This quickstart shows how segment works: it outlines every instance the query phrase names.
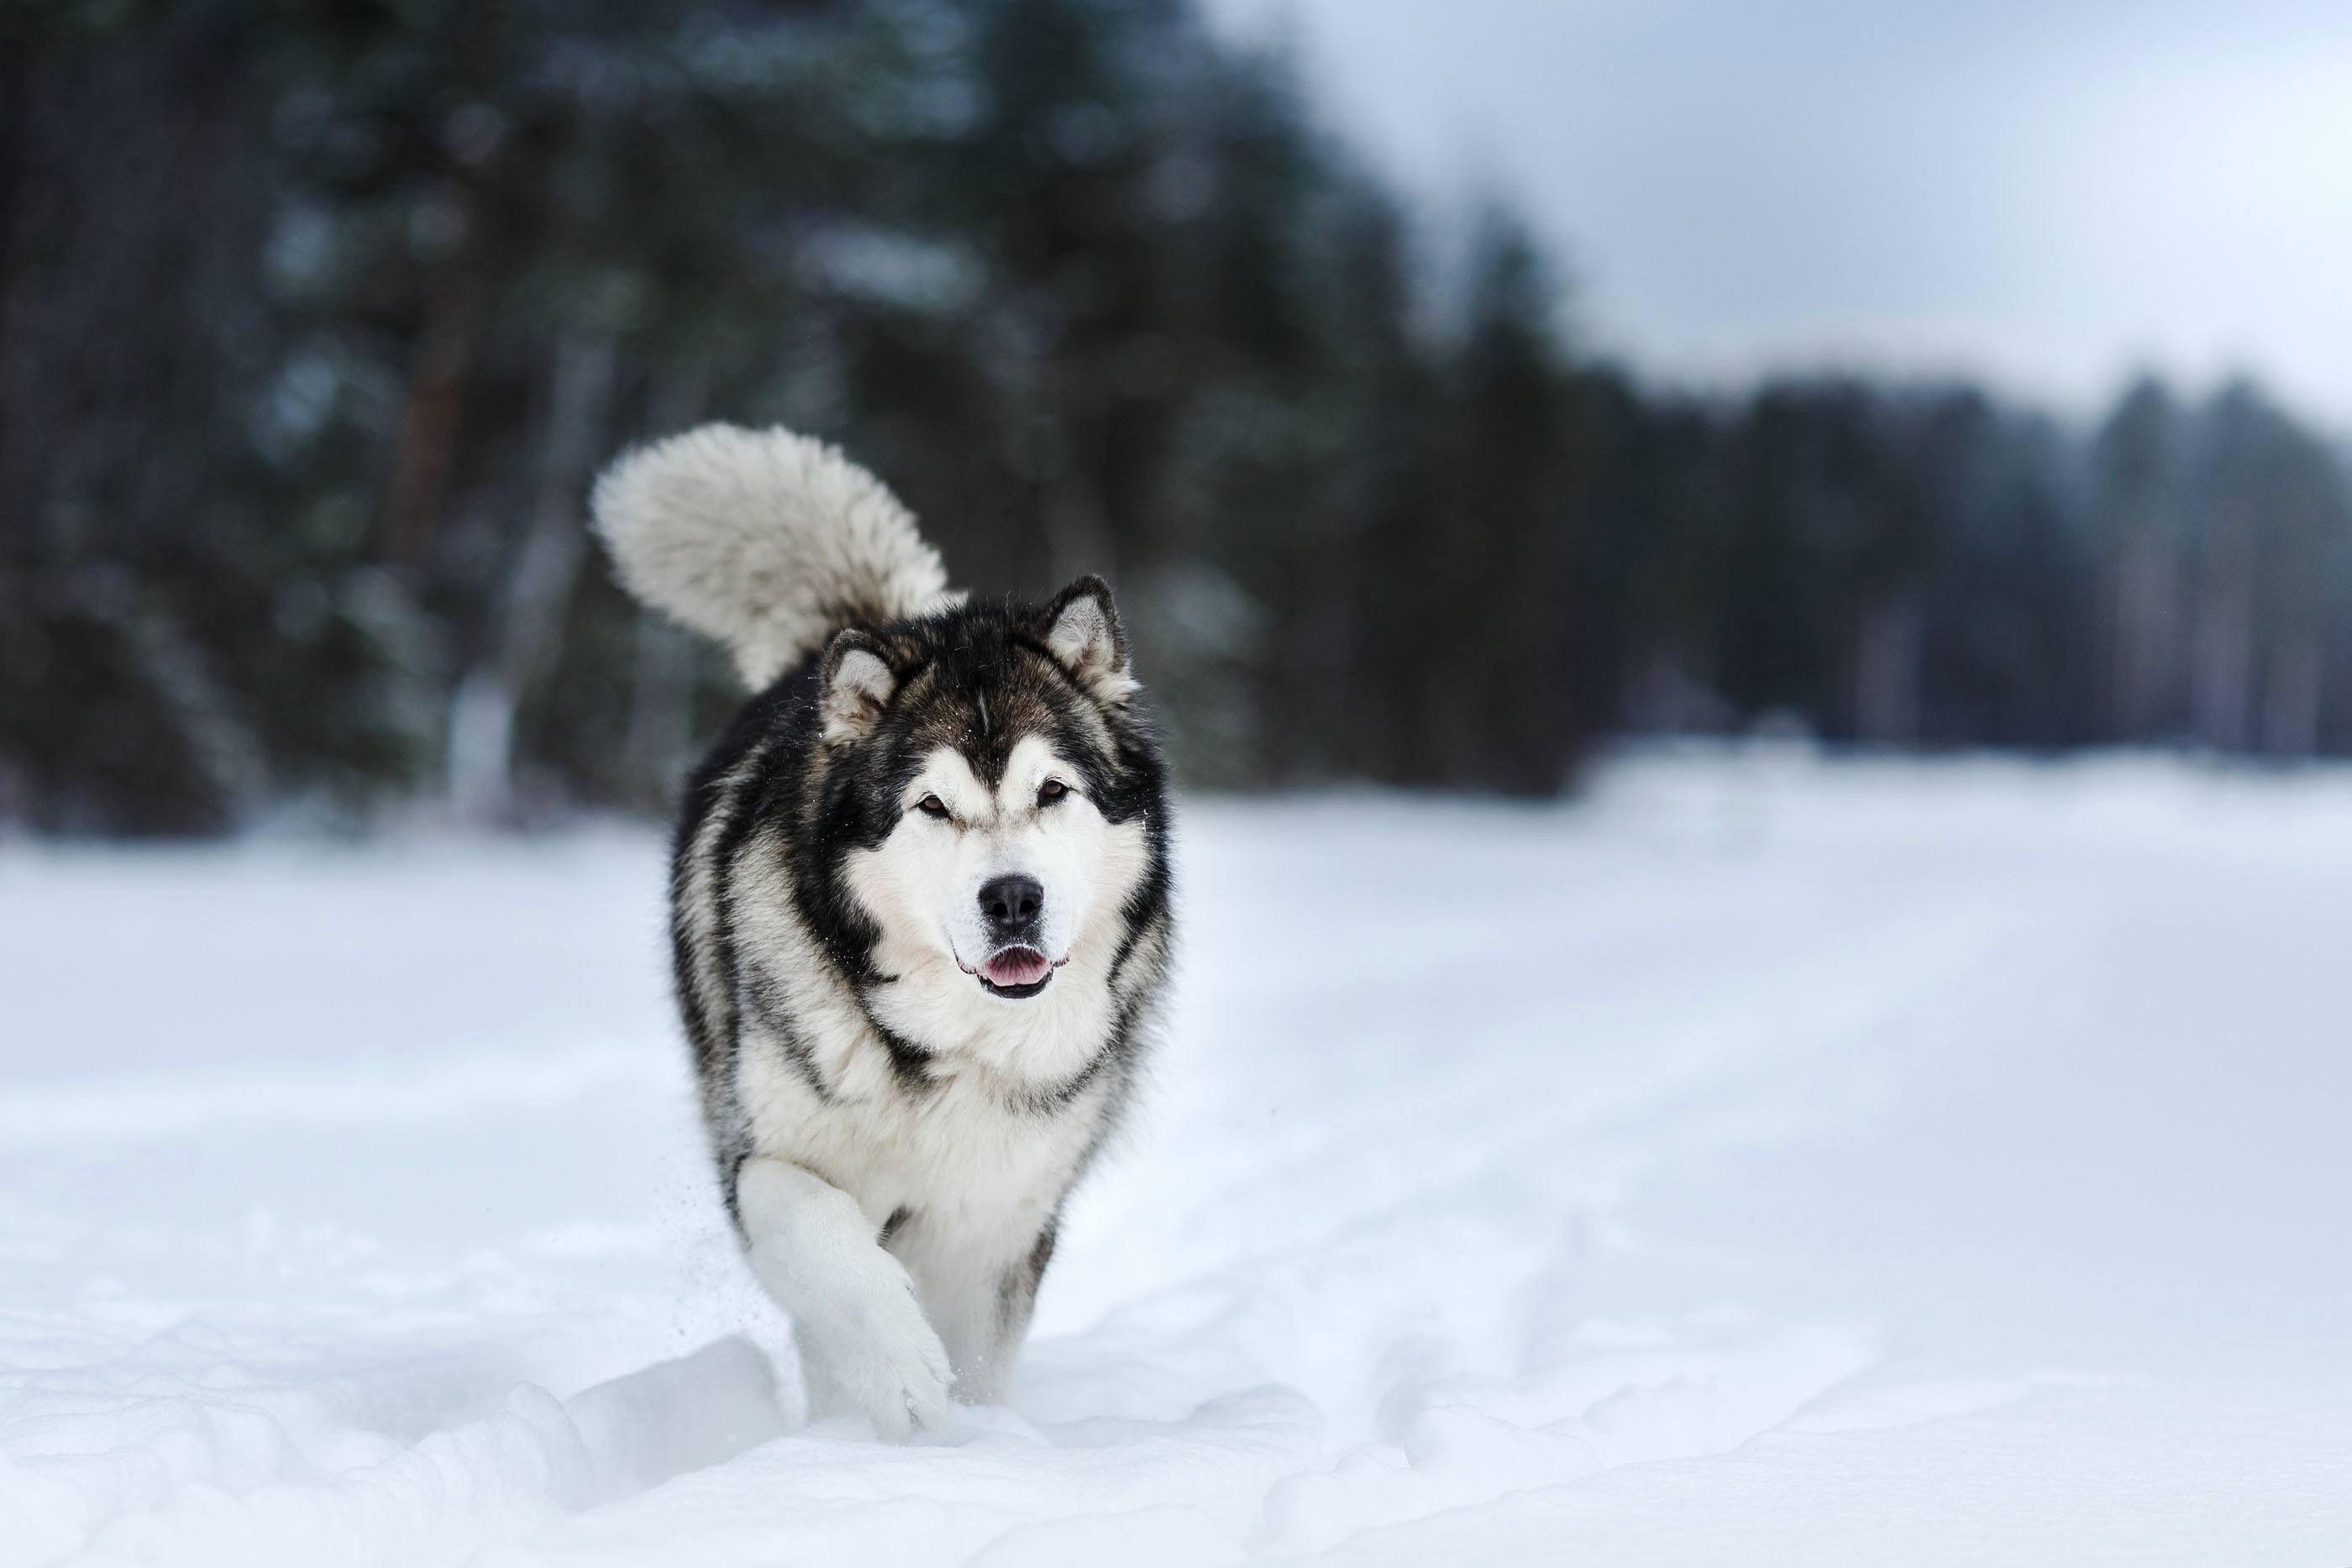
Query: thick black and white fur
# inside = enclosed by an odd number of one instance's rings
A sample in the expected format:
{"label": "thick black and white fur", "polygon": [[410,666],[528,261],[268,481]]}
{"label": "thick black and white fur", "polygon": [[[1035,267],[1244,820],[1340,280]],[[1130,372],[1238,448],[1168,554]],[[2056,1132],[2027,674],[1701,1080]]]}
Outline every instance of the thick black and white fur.
{"label": "thick black and white fur", "polygon": [[1024,1338],[1064,1203],[1128,1106],[1171,950],[1167,785],[1108,586],[1085,577],[1043,605],[964,601],[890,492],[834,449],[788,432],[709,425],[623,456],[595,487],[595,522],[625,582],[642,600],[725,644],[754,694],[690,779],[676,835],[671,894],[675,980],[724,1195],[755,1276],[793,1319],[814,1413],[859,1413],[887,1436],[940,1424],[949,1399],[997,1399]]}

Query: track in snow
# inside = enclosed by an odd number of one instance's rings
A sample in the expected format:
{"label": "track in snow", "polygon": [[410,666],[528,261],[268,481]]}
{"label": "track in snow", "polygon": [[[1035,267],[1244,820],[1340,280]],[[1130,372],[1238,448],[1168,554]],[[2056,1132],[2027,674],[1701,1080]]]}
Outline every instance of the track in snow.
{"label": "track in snow", "polygon": [[2352,1144],[2339,1130],[2352,1094],[2352,778],[2210,775],[2169,762],[1841,764],[1759,751],[1651,756],[1619,766],[1582,807],[1544,811],[1355,798],[1194,806],[1182,822],[1185,939],[1179,1007],[1137,1132],[1073,1208],[1013,1405],[908,1449],[797,1425],[782,1327],[739,1270],[710,1191],[663,988],[659,849],[651,835],[143,852],[0,847],[0,1562],[529,1563],[1351,1561],[2341,1562],[2352,1558]]}

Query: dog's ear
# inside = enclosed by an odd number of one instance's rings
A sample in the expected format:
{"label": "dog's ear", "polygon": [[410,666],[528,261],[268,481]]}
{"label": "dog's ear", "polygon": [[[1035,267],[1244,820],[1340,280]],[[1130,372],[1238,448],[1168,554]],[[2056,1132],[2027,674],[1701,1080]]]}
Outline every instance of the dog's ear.
{"label": "dog's ear", "polygon": [[1045,644],[1056,661],[1082,685],[1106,705],[1122,703],[1139,688],[1130,672],[1128,645],[1118,618],[1109,584],[1097,575],[1082,576],[1061,591],[1045,612]]}
{"label": "dog's ear", "polygon": [[896,691],[898,679],[877,641],[866,632],[847,628],[833,636],[824,653],[819,685],[819,710],[824,736],[829,743],[849,743],[866,736]]}

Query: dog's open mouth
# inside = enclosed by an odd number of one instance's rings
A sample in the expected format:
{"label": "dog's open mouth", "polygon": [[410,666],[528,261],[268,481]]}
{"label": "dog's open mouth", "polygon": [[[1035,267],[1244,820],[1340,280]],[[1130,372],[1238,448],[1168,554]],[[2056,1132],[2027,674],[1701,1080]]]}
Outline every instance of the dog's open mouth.
{"label": "dog's open mouth", "polygon": [[1052,977],[1055,966],[1040,950],[1024,946],[1011,946],[999,950],[971,972],[986,990],[996,996],[1016,999],[1035,996],[1044,989]]}

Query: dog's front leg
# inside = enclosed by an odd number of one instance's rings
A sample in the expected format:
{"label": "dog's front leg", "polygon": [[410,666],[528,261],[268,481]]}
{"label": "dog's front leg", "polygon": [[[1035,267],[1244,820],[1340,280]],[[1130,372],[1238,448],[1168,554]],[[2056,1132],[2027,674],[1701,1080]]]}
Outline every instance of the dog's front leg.
{"label": "dog's front leg", "polygon": [[875,1230],[850,1196],[798,1166],[766,1156],[747,1160],[738,1176],[737,1206],[754,1276],[793,1319],[809,1388],[812,1414],[850,1411],[865,1415],[883,1436],[903,1437],[916,1426],[938,1427],[946,1411],[950,1364],[940,1337],[927,1321],[904,1268],[879,1245]]}
{"label": "dog's front leg", "polygon": [[1038,1288],[1054,1247],[1055,1227],[1049,1219],[1018,1252],[1008,1256],[997,1249],[961,1255],[926,1270],[920,1260],[916,1264],[954,1368],[956,1397],[969,1404],[994,1404],[1003,1397],[1028,1329]]}

